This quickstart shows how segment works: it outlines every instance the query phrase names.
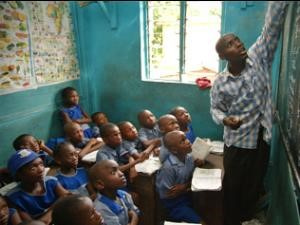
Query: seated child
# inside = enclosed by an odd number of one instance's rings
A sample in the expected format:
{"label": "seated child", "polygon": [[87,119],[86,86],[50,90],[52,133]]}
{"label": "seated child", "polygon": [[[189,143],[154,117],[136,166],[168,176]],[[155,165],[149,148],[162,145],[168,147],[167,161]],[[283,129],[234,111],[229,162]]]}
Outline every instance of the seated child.
{"label": "seated child", "polygon": [[22,220],[26,220],[39,219],[48,225],[51,221],[51,214],[52,210],[51,207],[56,200],[60,197],[69,194],[59,183],[55,177],[44,176],[44,167],[42,159],[34,152],[26,149],[23,149],[16,152],[9,158],[7,167],[14,178],[19,182],[17,186],[7,193],[8,200],[15,206],[19,213]]}
{"label": "seated child", "polygon": [[[175,130],[179,130],[180,128],[177,120],[176,117],[170,114],[165,114],[159,118],[158,123],[160,131],[163,136],[167,133]],[[162,163],[165,160],[169,154],[169,152],[164,145],[163,140],[163,138],[161,138],[161,145],[159,153],[159,158]]]}
{"label": "seated child", "polygon": [[80,159],[85,155],[91,152],[99,149],[103,144],[103,142],[101,138],[91,138],[91,139],[84,137],[82,128],[81,128],[79,124],[72,122],[65,124],[64,129],[66,136],[66,140],[70,142],[74,145],[75,148],[79,149],[79,159]]}
{"label": "seated child", "polygon": [[23,134],[19,136],[13,141],[13,146],[15,150],[26,149],[30,149],[35,152],[43,159],[45,166],[48,166],[53,164],[53,160],[52,155],[53,157],[53,152],[50,148],[45,145],[43,140],[38,140],[33,136],[29,134]]}
{"label": "seated child", "polygon": [[138,135],[144,146],[144,147],[148,147],[150,145],[154,143],[156,148],[157,147],[161,145],[160,140],[161,135],[157,124],[156,122],[156,118],[153,114],[153,113],[148,110],[142,110],[142,111],[138,113],[138,120],[140,124],[141,127],[138,132]]}
{"label": "seated child", "polygon": [[139,163],[145,160],[148,156],[144,154],[140,157],[136,159],[130,156],[129,152],[123,147],[121,134],[119,129],[118,126],[112,123],[108,123],[104,125],[103,125],[100,130],[103,140],[105,144],[98,152],[96,158],[96,162],[101,161],[107,159],[111,159],[116,161],[120,166],[120,170],[128,175],[131,182],[133,178],[137,176],[137,173],[134,166],[138,163]]}
{"label": "seated child", "polygon": [[68,196],[58,200],[54,206],[52,216],[54,225],[103,225],[104,223],[103,219],[100,213],[95,210],[92,200],[88,197],[79,195],[71,195],[73,196]]}
{"label": "seated child", "polygon": [[118,124],[118,126],[120,130],[123,141],[122,142],[124,148],[128,151],[131,156],[135,159],[142,157],[142,154],[147,154],[149,155],[145,157],[148,157],[154,148],[154,144],[150,145],[145,151],[143,145],[138,136],[138,135],[137,131],[135,127],[131,122],[127,121],[123,121]]}
{"label": "seated child", "polygon": [[54,152],[54,158],[56,162],[59,166],[60,167],[55,176],[63,187],[71,192],[76,192],[78,188],[79,188],[87,183],[88,179],[86,169],[82,167],[83,168],[77,168],[78,162],[78,153],[72,144],[68,142],[64,142],[59,144]]}
{"label": "seated child", "polygon": [[83,110],[79,105],[79,96],[75,88],[71,87],[67,87],[62,90],[63,109],[62,107],[61,111],[61,115],[64,123],[65,124],[69,122],[74,122],[78,124],[82,127],[84,134],[84,136],[88,138],[92,138],[93,136],[92,130],[88,124],[89,122],[90,124],[91,120],[87,113],[83,111]]}
{"label": "seated child", "polygon": [[101,112],[96,112],[94,113],[93,113],[91,117],[92,118],[92,122],[96,125],[95,126],[94,125],[92,129],[93,131],[93,137],[101,137],[100,131],[100,127],[105,124],[109,122],[107,117],[105,113]]}
{"label": "seated child", "polygon": [[171,221],[178,222],[200,223],[200,217],[191,206],[192,202],[188,193],[190,191],[191,181],[195,165],[201,165],[198,160],[194,161],[192,157],[189,153],[191,152],[191,144],[182,131],[175,130],[168,133],[163,137],[165,146],[170,152],[169,156],[164,162],[156,177],[156,187],[161,201],[164,206]]}
{"label": "seated child", "polygon": [[176,117],[180,127],[180,130],[184,132],[186,136],[192,144],[195,141],[196,137],[193,130],[191,122],[191,117],[189,113],[184,107],[178,106],[171,110],[170,114],[174,115]]}
{"label": "seated child", "polygon": [[119,189],[126,186],[126,179],[123,173],[120,171],[119,166],[114,160],[103,160],[100,162],[98,162],[91,167],[89,171],[89,183],[97,193],[97,197],[94,201],[94,205],[97,211],[100,212],[104,220],[104,224],[111,225],[109,224],[118,225],[138,225],[138,218],[139,210],[134,204],[130,194]]}
{"label": "seated child", "polygon": [[2,197],[0,194],[0,225],[19,225],[17,224],[21,223],[21,219],[17,211],[13,208],[9,208],[5,199],[3,195]]}

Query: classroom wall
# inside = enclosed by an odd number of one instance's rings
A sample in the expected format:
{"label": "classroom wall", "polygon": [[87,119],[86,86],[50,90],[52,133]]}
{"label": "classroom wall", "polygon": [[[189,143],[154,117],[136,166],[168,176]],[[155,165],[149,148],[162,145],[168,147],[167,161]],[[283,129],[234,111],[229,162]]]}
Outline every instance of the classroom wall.
{"label": "classroom wall", "polygon": [[[202,137],[207,137],[215,139],[221,139],[223,128],[215,124],[212,120],[209,111],[210,106],[209,99],[209,90],[200,90],[196,85],[188,84],[149,82],[141,80],[141,70],[139,8],[139,2],[104,2],[108,12],[108,17],[98,3],[92,3],[85,7],[81,8],[75,2],[73,6],[74,18],[77,23],[77,36],[81,53],[81,60],[90,81],[87,87],[91,100],[91,106],[93,111],[100,110],[107,113],[111,121],[116,122],[124,120],[129,120],[137,124],[136,116],[139,111],[144,108],[148,108],[158,117],[168,112],[173,107],[177,105],[181,105],[188,109],[191,115],[196,133]],[[241,5],[233,3],[229,4],[225,3],[225,8],[226,15],[230,15],[231,11],[238,11],[235,15],[244,18],[254,28],[252,33],[243,36],[246,43],[252,43],[259,34],[264,15],[265,2],[253,4],[250,8],[252,10],[240,10]],[[232,20],[236,20],[236,16],[227,17],[222,29],[226,27],[226,31],[240,31],[241,27],[235,27]],[[258,23],[252,19],[253,10],[256,14]]]}

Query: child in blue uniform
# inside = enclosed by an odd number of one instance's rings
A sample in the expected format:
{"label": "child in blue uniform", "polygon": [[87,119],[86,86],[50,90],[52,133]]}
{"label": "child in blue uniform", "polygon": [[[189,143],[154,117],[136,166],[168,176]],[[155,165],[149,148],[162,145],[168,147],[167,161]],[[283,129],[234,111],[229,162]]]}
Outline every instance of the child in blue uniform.
{"label": "child in blue uniform", "polygon": [[161,135],[157,124],[156,118],[152,112],[148,110],[142,110],[142,111],[138,113],[138,120],[140,124],[141,127],[138,132],[138,135],[144,146],[145,147],[147,147],[152,144],[155,144],[156,147],[160,146],[160,139]]}
{"label": "child in blue uniform", "polygon": [[84,137],[83,131],[79,124],[72,122],[68,122],[70,123],[65,124],[64,129],[66,136],[66,140],[72,143],[76,149],[77,148],[79,151],[79,159],[80,159],[85,155],[89,153],[99,149],[103,144],[103,142],[101,138],[88,138]]}
{"label": "child in blue uniform", "polygon": [[[176,117],[170,114],[165,114],[159,118],[158,123],[161,134],[164,136],[167,133],[175,130],[179,130],[180,128],[177,120]],[[167,149],[164,145],[163,141],[163,137],[161,139],[161,145],[159,153],[159,158],[161,162],[165,162],[164,161],[167,157],[169,155],[169,151]]]}
{"label": "child in blue uniform", "polygon": [[84,134],[84,136],[88,138],[92,138],[93,136],[92,130],[89,125],[91,121],[90,117],[89,116],[79,105],[79,96],[75,88],[71,87],[67,87],[62,90],[62,97],[64,106],[61,110],[61,113],[64,124],[70,122],[74,122],[80,124],[83,130]]}
{"label": "child in blue uniform", "polygon": [[103,219],[100,213],[96,211],[92,201],[89,197],[78,195],[71,195],[73,196],[68,196],[58,200],[55,204],[53,210],[52,218],[55,225],[103,225]]}
{"label": "child in blue uniform", "polygon": [[137,130],[133,124],[131,122],[127,121],[123,121],[118,124],[118,126],[120,130],[122,138],[122,144],[124,148],[128,151],[131,156],[135,159],[142,157],[142,154],[146,154],[150,155],[150,154],[154,148],[154,144],[150,145],[147,149],[144,149],[143,145],[138,136],[138,134]]}
{"label": "child in blue uniform", "polygon": [[3,225],[19,225],[17,224],[21,223],[21,219],[17,211],[13,208],[9,208],[6,201],[3,196],[0,195],[0,224]]}
{"label": "child in blue uniform", "polygon": [[51,209],[49,209],[59,197],[69,194],[59,183],[55,177],[44,176],[44,167],[42,159],[34,152],[30,150],[24,149],[16,152],[9,158],[7,167],[14,178],[19,182],[16,187],[7,193],[8,200],[15,206],[16,206],[20,215],[23,220],[27,220],[38,219],[48,224],[51,222]]}
{"label": "child in blue uniform", "polygon": [[195,141],[196,137],[193,130],[191,122],[191,117],[189,113],[185,108],[181,106],[176,106],[178,107],[173,108],[170,113],[176,117],[180,127],[180,130],[184,132],[186,136],[192,144]]}
{"label": "child in blue uniform", "polygon": [[49,166],[53,164],[54,161],[52,157],[53,156],[53,152],[50,148],[45,145],[43,140],[38,140],[33,136],[29,134],[23,134],[19,136],[13,141],[13,146],[15,150],[26,149],[30,149],[37,153],[43,160],[45,166]]}
{"label": "child in blue uniform", "polygon": [[89,173],[89,182],[91,186],[95,189],[97,193],[97,197],[94,201],[94,205],[97,211],[99,211],[103,217],[105,225],[138,225],[138,218],[139,210],[134,204],[130,194],[119,189],[126,186],[126,179],[123,173],[120,171],[119,166],[114,160],[104,160],[97,163],[90,168]]}
{"label": "child in blue uniform", "polygon": [[109,122],[109,121],[105,113],[103,112],[96,112],[92,114],[91,119],[92,117],[92,123],[93,121],[94,125],[92,129],[93,133],[93,137],[101,137],[100,131],[100,127],[105,124]]}
{"label": "child in blue uniform", "polygon": [[146,158],[146,156],[141,157],[135,160],[131,157],[130,156],[128,150],[125,149],[122,144],[122,137],[119,129],[118,126],[112,123],[107,123],[101,127],[101,132],[103,140],[105,144],[98,152],[96,158],[96,162],[104,160],[109,159],[115,160],[119,165],[120,163],[120,170],[122,171],[126,171],[138,163],[144,161]]}
{"label": "child in blue uniform", "polygon": [[192,175],[196,164],[198,165],[198,160],[195,161],[189,153],[191,152],[191,144],[182,131],[172,131],[163,136],[165,146],[170,152],[166,160],[164,161],[162,166],[156,177],[156,187],[162,203],[166,209],[170,221],[181,222],[200,223],[200,217],[191,206],[192,202],[188,192],[190,191]]}
{"label": "child in blue uniform", "polygon": [[78,188],[79,188],[87,183],[88,179],[86,169],[82,167],[81,168],[77,168],[78,162],[78,153],[72,144],[68,142],[64,142],[59,144],[54,152],[54,157],[56,162],[59,166],[60,168],[57,172],[56,177],[60,183],[65,189],[70,191],[71,192],[76,192]]}

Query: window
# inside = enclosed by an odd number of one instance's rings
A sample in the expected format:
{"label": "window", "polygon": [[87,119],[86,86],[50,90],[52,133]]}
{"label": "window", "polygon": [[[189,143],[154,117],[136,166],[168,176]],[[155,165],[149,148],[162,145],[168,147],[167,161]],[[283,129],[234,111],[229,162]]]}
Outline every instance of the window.
{"label": "window", "polygon": [[219,61],[218,56],[215,51],[215,44],[220,36],[221,22],[221,2],[185,1],[149,1],[141,3],[141,9],[143,13],[142,20],[142,47],[143,79],[148,80],[171,81],[187,83],[194,83],[196,78],[205,76],[212,79],[218,71],[219,65]]}

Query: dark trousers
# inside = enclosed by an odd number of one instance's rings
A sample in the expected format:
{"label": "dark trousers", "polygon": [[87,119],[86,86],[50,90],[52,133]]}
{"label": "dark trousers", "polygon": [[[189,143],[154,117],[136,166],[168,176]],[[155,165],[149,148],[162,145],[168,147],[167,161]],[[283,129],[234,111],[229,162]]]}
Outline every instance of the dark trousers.
{"label": "dark trousers", "polygon": [[224,146],[224,155],[223,162],[225,172],[223,180],[223,187],[224,195],[223,199],[224,221],[224,225],[241,225],[241,222],[248,220],[253,216],[255,205],[259,197],[259,194],[262,188],[265,175],[267,170],[269,158],[270,147],[263,139],[263,134],[262,129],[260,129],[257,147],[256,149],[248,149],[231,146],[230,147]]}

